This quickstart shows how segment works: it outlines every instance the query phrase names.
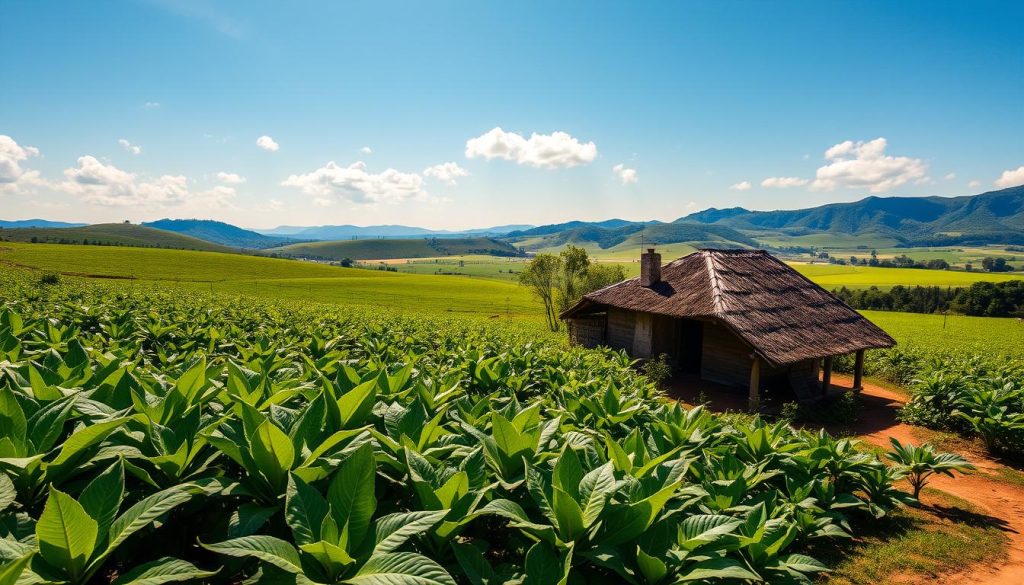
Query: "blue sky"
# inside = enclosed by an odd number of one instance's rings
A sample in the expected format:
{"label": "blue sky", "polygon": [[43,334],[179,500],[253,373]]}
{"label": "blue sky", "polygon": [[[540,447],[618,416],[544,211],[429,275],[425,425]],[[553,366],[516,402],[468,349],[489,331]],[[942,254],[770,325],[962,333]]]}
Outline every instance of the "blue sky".
{"label": "blue sky", "polygon": [[0,9],[0,53],[5,61],[0,94],[0,217],[103,221],[188,217],[213,218],[248,226],[398,223],[445,229],[614,217],[671,220],[701,208],[739,205],[756,209],[792,208],[877,195],[963,195],[1024,183],[1024,8],[1016,2],[437,2],[340,2],[78,1],[5,0]]}

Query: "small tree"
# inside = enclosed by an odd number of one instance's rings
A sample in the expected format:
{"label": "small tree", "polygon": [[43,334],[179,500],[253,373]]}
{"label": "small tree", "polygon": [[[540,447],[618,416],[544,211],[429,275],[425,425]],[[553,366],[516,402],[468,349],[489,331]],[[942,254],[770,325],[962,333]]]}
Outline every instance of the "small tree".
{"label": "small tree", "polygon": [[959,455],[952,453],[936,453],[934,447],[927,443],[918,447],[910,443],[904,445],[894,438],[889,438],[894,450],[886,453],[887,457],[896,463],[899,470],[908,480],[913,489],[913,495],[915,499],[919,498],[920,493],[932,475],[940,473],[952,477],[954,471],[964,472],[975,469],[973,465]]}
{"label": "small tree", "polygon": [[559,275],[561,268],[561,259],[557,256],[550,254],[539,254],[530,262],[524,270],[519,273],[518,279],[521,284],[530,288],[531,292],[541,300],[544,305],[546,319],[549,327],[553,331],[559,331],[559,324],[555,310],[555,298]]}

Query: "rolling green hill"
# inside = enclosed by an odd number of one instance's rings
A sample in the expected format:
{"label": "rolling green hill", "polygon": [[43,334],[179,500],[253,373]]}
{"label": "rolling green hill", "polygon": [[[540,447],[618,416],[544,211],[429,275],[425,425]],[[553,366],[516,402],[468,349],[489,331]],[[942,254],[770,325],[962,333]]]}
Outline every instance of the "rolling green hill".
{"label": "rolling green hill", "polygon": [[186,219],[163,219],[158,221],[142,224],[148,227],[169,231],[230,247],[257,249],[262,249],[294,243],[298,239],[275,236],[270,236],[247,230],[222,222],[210,220]]}
{"label": "rolling green hill", "polygon": [[0,230],[0,240],[4,241],[42,243],[141,247],[209,251],[232,252],[231,248],[197,238],[146,226],[130,224],[98,224],[81,227],[57,228],[25,228]]}
{"label": "rolling green hill", "polygon": [[346,258],[354,260],[367,260],[438,257],[457,255],[519,256],[517,248],[505,242],[485,237],[472,238],[422,238],[346,240],[295,244],[271,249],[268,252],[290,257],[324,260],[341,260]]}
{"label": "rolling green hill", "polygon": [[569,244],[590,248],[595,247],[600,250],[639,250],[642,241],[661,245],[672,244],[687,244],[693,248],[737,248],[757,247],[757,241],[728,226],[706,225],[693,222],[683,223],[638,222],[612,227],[603,227],[598,224],[582,224],[572,222],[563,229],[551,229],[559,226],[550,226],[519,232],[510,241],[532,251],[556,249]]}
{"label": "rolling green hill", "polygon": [[681,218],[676,223],[728,226],[755,236],[773,232],[790,236],[822,234],[868,236],[872,238],[891,238],[905,245],[926,246],[1004,244],[1024,244],[1024,186],[970,196],[949,197],[868,197],[857,202],[831,204],[801,210],[751,211],[740,208],[710,209]]}

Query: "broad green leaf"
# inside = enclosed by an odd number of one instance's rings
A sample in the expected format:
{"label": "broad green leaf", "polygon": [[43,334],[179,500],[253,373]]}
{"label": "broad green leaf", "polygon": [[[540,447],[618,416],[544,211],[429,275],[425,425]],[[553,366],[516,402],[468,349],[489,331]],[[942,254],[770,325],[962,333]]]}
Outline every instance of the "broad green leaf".
{"label": "broad green leaf", "polygon": [[93,424],[79,429],[70,436],[63,444],[56,458],[48,463],[48,467],[56,467],[69,462],[84,450],[100,442],[116,429],[129,421],[131,417],[122,417],[107,421]]}
{"label": "broad green leaf", "polygon": [[733,517],[724,515],[697,514],[685,518],[679,525],[679,532],[681,536],[681,545],[685,548],[691,550],[705,544],[711,543],[723,535],[733,532],[743,522]]}
{"label": "broad green leaf", "polygon": [[801,554],[792,554],[779,558],[780,563],[790,569],[803,573],[813,573],[829,571],[829,568],[815,559],[809,556]]}
{"label": "broad green leaf", "polygon": [[342,548],[334,544],[322,540],[311,543],[304,544],[300,546],[300,550],[314,557],[327,573],[333,577],[339,574],[347,567],[355,562],[355,559],[351,556]]}
{"label": "broad green leaf", "polygon": [[17,497],[17,491],[11,479],[4,473],[0,472],[0,512],[3,511],[16,501]]}
{"label": "broad green leaf", "polygon": [[553,487],[552,498],[552,510],[556,519],[559,534],[563,541],[572,541],[579,537],[584,531],[583,512],[574,498],[560,487]]}
{"label": "broad green leaf", "polygon": [[443,519],[449,510],[425,512],[424,511],[392,514],[381,517],[376,523],[375,530],[375,543],[373,554],[389,553],[393,552],[403,545],[409,538],[427,531]]}
{"label": "broad green leaf", "polygon": [[98,532],[97,522],[89,516],[79,502],[55,488],[51,487],[47,502],[36,526],[36,537],[41,557],[51,566],[64,572],[75,581],[83,576],[86,565],[95,548]]}
{"label": "broad green leaf", "polygon": [[286,519],[292,531],[295,542],[300,545],[310,544],[321,540],[320,528],[328,512],[328,504],[322,495],[296,475],[290,474],[286,497]]}
{"label": "broad green leaf", "polygon": [[637,565],[640,569],[647,583],[655,584],[663,580],[668,575],[668,568],[664,561],[655,557],[649,555],[637,546]]}
{"label": "broad green leaf", "polygon": [[473,544],[467,543],[453,542],[451,546],[457,560],[464,576],[470,581],[471,585],[491,585],[494,578],[494,572],[478,547]]}
{"label": "broad green leaf", "polygon": [[355,575],[343,582],[354,585],[456,585],[455,581],[444,568],[432,560],[419,554],[406,552],[398,552],[375,555],[371,556]]}
{"label": "broad green leaf", "polygon": [[111,525],[108,537],[107,553],[111,552],[131,535],[143,528],[177,506],[190,500],[193,494],[184,485],[180,485],[158,492],[147,497],[132,506],[114,521]]}
{"label": "broad green leaf", "polygon": [[19,582],[19,579],[32,557],[32,552],[17,559],[0,566],[0,585],[14,585]]}
{"label": "broad green leaf", "polygon": [[376,397],[377,380],[376,379],[360,384],[340,397],[338,402],[343,429],[361,425],[368,414],[372,411]]}
{"label": "broad green leaf", "polygon": [[563,585],[567,583],[571,565],[572,551],[571,547],[567,553],[560,554],[545,542],[538,542],[531,547],[527,553],[524,565],[526,578],[523,585]]}
{"label": "broad green leaf", "polygon": [[283,487],[287,471],[291,469],[295,458],[294,448],[288,436],[279,428],[269,420],[264,420],[257,428],[251,439],[251,447],[252,455],[260,471],[265,475],[272,485]]}
{"label": "broad green leaf", "polygon": [[121,458],[117,461],[88,484],[79,497],[79,501],[88,515],[97,521],[100,535],[105,536],[119,509],[124,495],[124,468]]}
{"label": "broad green leaf", "polygon": [[164,557],[135,567],[117,578],[112,585],[161,585],[165,583],[206,579],[215,575],[218,571],[205,571],[198,568],[186,561],[170,557]]}
{"label": "broad green leaf", "polygon": [[235,557],[252,557],[268,563],[291,573],[302,573],[298,551],[288,542],[275,537],[262,535],[252,535],[212,544],[199,543],[205,548],[217,553]]}
{"label": "broad green leaf", "polygon": [[176,389],[190,402],[195,399],[196,394],[207,384],[206,373],[207,364],[205,356],[203,356],[189,369],[181,375],[176,382]]}
{"label": "broad green leaf", "polygon": [[738,580],[764,581],[760,576],[752,572],[738,560],[733,558],[722,557],[702,561],[695,564],[691,569],[675,577],[679,582],[695,581]]}
{"label": "broad green leaf", "polygon": [[357,548],[363,540],[369,528],[371,518],[376,508],[375,481],[376,464],[372,444],[365,443],[341,463],[329,488],[327,498],[332,516],[339,527],[347,526],[352,545]]}
{"label": "broad green leaf", "polygon": [[594,524],[603,510],[608,499],[616,489],[613,464],[610,461],[586,474],[581,481],[579,493],[581,506],[583,510],[583,524],[588,527]]}
{"label": "broad green leaf", "polygon": [[15,445],[24,446],[27,436],[27,421],[23,410],[14,395],[14,391],[10,387],[0,388],[0,428],[5,429],[4,433],[10,438]]}

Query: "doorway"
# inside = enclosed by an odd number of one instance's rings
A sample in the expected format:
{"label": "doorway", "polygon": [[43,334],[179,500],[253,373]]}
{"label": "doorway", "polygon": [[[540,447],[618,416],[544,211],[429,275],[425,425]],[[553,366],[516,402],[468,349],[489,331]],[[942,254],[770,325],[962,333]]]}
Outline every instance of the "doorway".
{"label": "doorway", "polygon": [[701,371],[701,362],[703,347],[703,322],[689,319],[679,319],[679,329],[678,368],[681,373],[699,375]]}

